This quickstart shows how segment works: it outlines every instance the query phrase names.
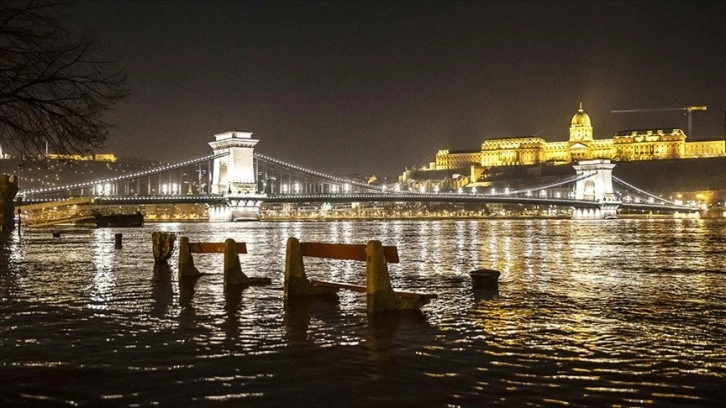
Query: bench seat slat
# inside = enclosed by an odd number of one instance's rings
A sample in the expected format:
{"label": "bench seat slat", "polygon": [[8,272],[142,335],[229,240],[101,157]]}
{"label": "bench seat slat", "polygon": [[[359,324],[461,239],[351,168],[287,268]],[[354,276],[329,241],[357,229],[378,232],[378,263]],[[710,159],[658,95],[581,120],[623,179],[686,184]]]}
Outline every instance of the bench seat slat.
{"label": "bench seat slat", "polygon": [[435,299],[439,296],[438,295],[433,293],[424,293],[414,292],[408,291],[394,290],[394,292],[403,298],[410,298],[431,299]]}
{"label": "bench seat slat", "polygon": [[[201,242],[191,243],[190,241],[189,245],[189,249],[191,253],[225,253],[225,243]],[[240,242],[236,243],[237,249],[238,254],[247,254],[246,243]]]}
{"label": "bench seat slat", "polygon": [[367,290],[366,286],[350,284],[338,282],[325,281],[315,280],[311,279],[310,281],[313,285],[331,287],[335,288],[352,290],[353,291],[365,293]]}
{"label": "bench seat slat", "polygon": [[[367,261],[365,251],[366,245],[356,244],[336,244],[312,242],[302,242],[300,245],[301,256],[305,256],[323,258],[352,260]],[[383,249],[386,260],[390,263],[399,263],[397,247],[393,246],[384,246]]]}
{"label": "bench seat slat", "polygon": [[[352,290],[358,292],[364,293],[367,292],[366,286],[349,284],[345,283],[328,281],[323,281],[311,279],[310,281],[312,285],[331,287],[335,288]],[[395,293],[402,297],[407,298],[434,299],[438,298],[437,294],[425,293],[420,293],[408,291],[402,291],[394,290]]]}

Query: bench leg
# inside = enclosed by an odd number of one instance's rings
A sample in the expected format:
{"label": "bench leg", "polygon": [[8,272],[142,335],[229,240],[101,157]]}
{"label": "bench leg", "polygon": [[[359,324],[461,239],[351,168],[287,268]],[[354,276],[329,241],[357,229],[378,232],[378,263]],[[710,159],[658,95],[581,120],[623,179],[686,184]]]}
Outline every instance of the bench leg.
{"label": "bench leg", "polygon": [[198,276],[202,274],[199,271],[194,265],[194,263],[189,246],[189,238],[183,235],[180,239],[179,249],[178,272],[179,276]]}
{"label": "bench leg", "polygon": [[391,286],[390,277],[388,270],[387,263],[381,242],[377,240],[370,240],[365,249],[367,255],[366,268],[367,296],[367,309],[368,313],[373,313],[391,310],[409,310],[418,309],[429,302],[426,300],[402,298],[394,292]]}
{"label": "bench leg", "polygon": [[271,283],[271,278],[264,278],[248,277],[242,272],[236,242],[230,238],[225,241],[224,266],[224,286],[233,285],[254,285],[267,284]]}
{"label": "bench leg", "polygon": [[224,277],[223,281],[225,286],[232,284],[241,284],[249,278],[242,272],[238,254],[236,247],[236,243],[233,239],[229,238],[225,241],[224,264]]}
{"label": "bench leg", "polygon": [[306,276],[299,240],[294,237],[289,237],[287,242],[285,263],[284,282],[284,298],[303,296],[324,295],[330,295],[337,294],[337,288],[315,286],[310,283]]}

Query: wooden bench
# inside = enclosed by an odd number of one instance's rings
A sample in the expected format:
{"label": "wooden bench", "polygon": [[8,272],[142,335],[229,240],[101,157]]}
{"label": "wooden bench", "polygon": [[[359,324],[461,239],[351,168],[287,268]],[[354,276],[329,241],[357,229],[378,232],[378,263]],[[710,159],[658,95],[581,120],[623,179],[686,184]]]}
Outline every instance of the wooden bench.
{"label": "wooden bench", "polygon": [[[417,309],[436,298],[437,294],[421,293],[406,291],[394,291],[391,287],[387,264],[400,262],[396,246],[383,246],[379,241],[371,240],[367,245],[345,244],[334,244],[314,242],[299,242],[298,238],[290,237],[287,242],[285,280],[285,298],[290,297],[330,294],[336,294],[339,289],[344,289],[367,293],[367,311],[376,312],[388,310]],[[308,280],[305,271],[303,257],[313,257],[331,259],[366,261],[366,286],[338,282],[315,280]]]}
{"label": "wooden bench", "polygon": [[180,240],[179,265],[179,276],[197,276],[202,275],[194,265],[192,253],[224,253],[224,285],[254,285],[267,284],[271,283],[271,278],[264,278],[248,277],[242,272],[238,254],[247,254],[246,242],[237,243],[229,237],[224,243],[204,242],[190,243],[188,237],[182,236]]}

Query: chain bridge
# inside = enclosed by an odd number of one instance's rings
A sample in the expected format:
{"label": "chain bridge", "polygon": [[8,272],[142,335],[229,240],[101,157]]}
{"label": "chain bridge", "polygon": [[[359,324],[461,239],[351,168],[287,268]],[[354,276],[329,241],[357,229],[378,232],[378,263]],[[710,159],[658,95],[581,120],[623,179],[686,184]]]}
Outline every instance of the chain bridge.
{"label": "chain bridge", "polygon": [[[572,166],[575,174],[546,184],[519,190],[488,191],[475,187],[461,189],[456,192],[423,193],[410,191],[399,185],[375,185],[362,181],[327,174],[299,166],[255,152],[257,141],[250,132],[232,131],[215,135],[215,140],[209,143],[213,153],[202,157],[118,176],[53,187],[23,190],[19,194],[18,208],[30,218],[37,218],[35,225],[47,225],[87,218],[100,208],[114,205],[137,209],[139,205],[172,204],[207,204],[209,221],[229,221],[241,219],[259,219],[260,207],[265,204],[282,208],[284,213],[294,206],[317,206],[322,208],[343,205],[373,205],[389,203],[440,203],[466,205],[507,205],[555,208],[575,219],[592,219],[615,218],[620,210],[677,214],[697,214],[701,208],[664,199],[634,186],[612,175],[614,164],[607,160],[582,161]],[[62,215],[48,217],[51,209]]]}

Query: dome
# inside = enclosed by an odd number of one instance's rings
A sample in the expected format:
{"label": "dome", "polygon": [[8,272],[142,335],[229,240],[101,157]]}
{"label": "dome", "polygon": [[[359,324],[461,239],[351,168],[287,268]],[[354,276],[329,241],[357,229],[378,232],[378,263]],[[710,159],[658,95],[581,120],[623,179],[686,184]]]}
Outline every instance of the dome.
{"label": "dome", "polygon": [[578,111],[573,117],[571,123],[572,126],[585,126],[590,127],[591,125],[590,117],[584,111],[582,107],[582,105],[580,105],[580,107]]}

